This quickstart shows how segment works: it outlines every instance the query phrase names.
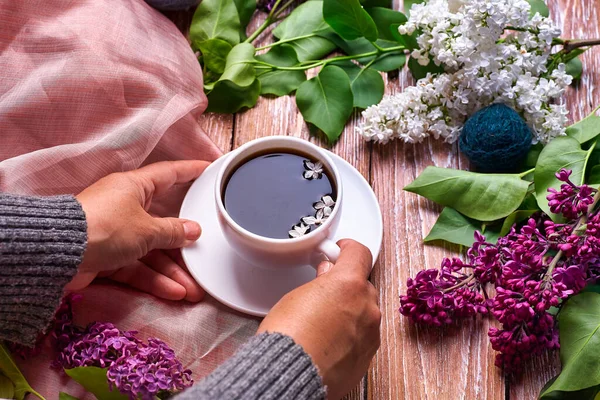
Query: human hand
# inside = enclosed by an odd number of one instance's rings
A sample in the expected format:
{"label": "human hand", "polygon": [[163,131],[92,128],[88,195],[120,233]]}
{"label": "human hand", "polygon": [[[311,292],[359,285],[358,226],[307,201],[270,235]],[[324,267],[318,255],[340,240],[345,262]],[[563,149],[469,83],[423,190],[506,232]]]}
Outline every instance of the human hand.
{"label": "human hand", "polygon": [[176,249],[187,246],[199,238],[202,230],[197,222],[175,218],[156,218],[148,213],[153,197],[162,195],[175,185],[189,182],[197,178],[210,163],[202,161],[177,161],[156,163],[133,171],[108,175],[84,190],[76,197],[86,214],[88,238],[87,248],[77,274],[66,290],[78,290],[88,285],[96,276],[107,277],[125,283],[163,298],[199,301],[205,294],[184,269],[183,263],[174,251],[169,254],[156,249]]}
{"label": "human hand", "polygon": [[365,374],[372,358],[380,345],[380,325],[381,313],[377,304],[377,291],[367,279],[371,271],[372,259],[370,251],[362,245],[352,240],[343,240],[338,243],[341,249],[337,263],[324,262],[319,265],[316,279],[298,288],[284,296],[273,308],[260,325],[257,333],[270,332],[278,332],[289,336],[309,354],[317,367],[328,390],[328,399],[339,399],[356,385]]}

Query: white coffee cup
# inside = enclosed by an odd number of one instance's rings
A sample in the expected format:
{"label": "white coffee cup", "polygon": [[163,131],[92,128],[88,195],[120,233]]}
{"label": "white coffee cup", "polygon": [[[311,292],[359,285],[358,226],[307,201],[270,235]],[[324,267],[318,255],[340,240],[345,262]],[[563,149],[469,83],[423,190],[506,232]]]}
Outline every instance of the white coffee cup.
{"label": "white coffee cup", "polygon": [[[332,262],[336,262],[340,252],[339,246],[331,239],[339,224],[341,210],[343,202],[343,185],[338,169],[326,152],[317,146],[305,140],[287,136],[272,136],[254,140],[245,144],[227,155],[224,163],[217,175],[214,192],[219,222],[225,237],[237,254],[254,265],[275,268],[287,268],[308,265],[316,266],[325,256]],[[323,163],[325,169],[331,172],[337,191],[336,204],[327,220],[317,228],[306,234],[297,238],[276,239],[258,235],[247,230],[234,221],[225,208],[222,197],[226,180],[233,171],[254,155],[264,154],[271,149],[275,152],[281,152],[286,150],[303,153]]]}

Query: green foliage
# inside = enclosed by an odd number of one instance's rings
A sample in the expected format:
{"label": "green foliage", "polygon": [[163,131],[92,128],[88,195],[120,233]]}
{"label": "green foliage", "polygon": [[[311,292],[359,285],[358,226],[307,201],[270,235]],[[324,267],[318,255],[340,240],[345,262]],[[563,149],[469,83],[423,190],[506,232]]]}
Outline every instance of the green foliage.
{"label": "green foliage", "polygon": [[549,9],[546,4],[544,0],[528,0],[531,6],[530,14],[530,18],[534,16],[537,13],[544,17],[548,17],[549,15]]}
{"label": "green foliage", "polygon": [[516,210],[524,200],[529,186],[529,182],[522,180],[518,174],[483,174],[466,171],[440,168],[430,166],[425,169],[421,175],[404,189],[430,199],[439,204],[452,208],[468,217],[481,221],[494,221],[507,216]]}
{"label": "green foliage", "polygon": [[4,345],[0,344],[0,372],[14,384],[14,398],[17,400],[23,400],[28,393],[31,393],[40,399],[45,400],[44,397],[34,390],[29,384],[16,365],[9,352]]}
{"label": "green foliage", "polygon": [[12,381],[5,376],[1,373],[0,374],[0,399],[13,399],[15,395],[15,387]]}
{"label": "green foliage", "polygon": [[225,41],[232,45],[235,45],[240,42],[240,28],[241,30],[240,19],[236,6],[233,0],[203,0],[196,10],[190,28],[190,39],[195,47],[199,49],[199,43],[206,40],[217,38]]}
{"label": "green foliage", "polygon": [[570,126],[566,130],[566,134],[571,137],[575,139],[582,144],[597,138],[600,134],[600,118],[596,114],[599,108],[596,108],[587,116],[578,122]]}
{"label": "green foliage", "polygon": [[487,227],[482,223],[473,219],[466,217],[454,209],[449,207],[445,207],[440,214],[436,222],[423,242],[428,242],[440,240],[469,247],[473,244],[475,231],[485,231],[485,235],[487,240],[493,243],[498,239],[499,235],[498,230],[491,227]]}
{"label": "green foliage", "polygon": [[580,59],[578,58],[573,58],[566,63],[566,73],[572,76],[574,78],[572,79],[577,79],[581,78],[583,71],[583,65]]}
{"label": "green foliage", "polygon": [[107,368],[89,367],[79,367],[71,369],[65,369],[65,373],[91,393],[99,400],[127,400],[128,396],[123,395],[115,388],[113,391],[109,390],[107,375]]}
{"label": "green foliage", "polygon": [[59,400],[79,400],[79,399],[75,397],[64,392],[60,392],[59,395]]}
{"label": "green foliage", "polygon": [[353,103],[354,107],[361,108],[366,108],[381,101],[384,93],[384,83],[380,74],[376,71],[372,69],[361,67],[349,61],[341,63],[335,64],[346,72],[349,78],[354,101]]}
{"label": "green foliage", "polygon": [[547,198],[549,188],[559,189],[562,183],[556,178],[555,173],[564,168],[572,170],[571,181],[577,185],[582,185],[584,178],[584,174],[588,159],[592,151],[594,146],[589,150],[582,150],[579,142],[571,137],[559,137],[552,140],[541,152],[535,168],[534,178],[536,195],[539,207],[555,221],[559,219],[558,215],[551,213],[548,204]]}
{"label": "green foliage", "polygon": [[[562,369],[560,375],[543,390],[540,397],[544,399],[553,399],[552,395],[558,392],[573,392],[596,387],[600,384],[600,368],[598,368],[598,355],[600,351],[600,294],[593,292],[584,292],[570,298],[563,307],[558,316],[558,320],[560,328],[560,354]],[[588,397],[575,397],[579,399],[593,399],[597,391],[592,389]]]}
{"label": "green foliage", "polygon": [[[256,73],[257,77],[261,84],[261,94],[271,94],[277,96],[281,96],[286,95],[294,91],[306,80],[306,76],[305,72],[300,70],[296,71],[290,71],[271,69]],[[293,47],[287,44],[274,47],[268,52],[263,55],[257,56],[255,59],[279,66],[288,67],[298,64],[297,56]]]}
{"label": "green foliage", "polygon": [[315,35],[311,37],[295,40],[289,43],[296,51],[299,61],[316,60],[321,58],[332,52],[336,46],[324,37],[316,35],[316,32],[326,31],[331,29],[323,18],[323,1],[318,1],[309,1],[300,5],[283,21],[277,26],[273,32],[274,36],[282,40],[286,40],[308,35]]}
{"label": "green foliage", "polygon": [[407,21],[407,17],[403,13],[386,8],[379,7],[366,8],[367,13],[371,16],[377,28],[379,38],[390,41],[396,41],[397,39],[392,33],[391,26],[395,24],[397,25],[403,24]]}
{"label": "green foliage", "polygon": [[224,72],[216,83],[211,87],[207,94],[209,101],[208,110],[211,111],[225,113],[233,113],[238,111],[244,107],[251,107],[255,105],[260,93],[260,83],[257,78],[253,64],[255,48],[250,44],[242,43],[232,49],[227,58]]}
{"label": "green foliage", "polygon": [[213,39],[209,39],[196,44],[201,52],[204,59],[204,63],[205,67],[221,75],[224,71],[227,57],[232,48],[232,47],[227,41],[215,38]]}
{"label": "green foliage", "polygon": [[349,77],[341,68],[331,65],[323,68],[319,75],[301,84],[296,93],[296,103],[304,118],[308,122],[313,124],[325,133],[330,142],[334,142],[341,134],[346,122],[352,113],[353,105],[353,97]]}
{"label": "green foliage", "polygon": [[411,73],[415,80],[418,80],[426,77],[427,73],[431,73],[433,74],[440,73],[444,72],[443,66],[437,66],[434,62],[430,60],[429,64],[425,66],[421,65],[417,60],[412,57],[409,58],[408,65],[409,69]]}
{"label": "green foliage", "polygon": [[370,41],[375,41],[378,36],[378,29],[370,15],[365,11],[358,0],[323,0],[323,15],[325,20],[333,29],[337,33],[343,38],[347,40],[353,40],[363,37]]}
{"label": "green foliage", "polygon": [[240,24],[240,40],[245,40],[246,36],[245,32],[246,28],[252,17],[256,9],[257,4],[256,0],[234,0],[235,5],[238,13]]}

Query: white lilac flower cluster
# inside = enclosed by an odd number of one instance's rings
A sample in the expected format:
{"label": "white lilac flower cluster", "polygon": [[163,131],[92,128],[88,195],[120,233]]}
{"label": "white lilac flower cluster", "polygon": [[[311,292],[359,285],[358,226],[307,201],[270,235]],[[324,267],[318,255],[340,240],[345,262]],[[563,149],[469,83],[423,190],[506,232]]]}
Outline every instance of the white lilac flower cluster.
{"label": "white lilac flower cluster", "polygon": [[564,134],[568,111],[564,104],[554,104],[572,80],[562,63],[552,71],[548,70],[552,55],[551,51],[553,39],[560,35],[560,31],[550,19],[537,14],[529,20],[530,4],[525,0],[430,0],[425,3],[412,5],[407,23],[399,27],[400,34],[411,34],[418,32],[417,42],[419,47],[410,55],[422,65],[427,65],[431,62],[443,66],[445,73],[430,74],[399,94],[385,97],[380,104],[367,108],[362,114],[364,119],[356,131],[366,139],[384,143],[396,138],[411,143],[421,142],[426,137],[442,138],[449,143],[457,140],[466,119],[476,111],[493,103],[503,103],[513,108],[523,116],[534,133],[533,142],[547,142],[552,138]]}
{"label": "white lilac flower cluster", "polygon": [[292,238],[298,238],[310,232],[310,227],[313,226],[317,227],[323,224],[330,216],[335,206],[335,202],[331,196],[325,194],[318,202],[314,203],[313,207],[316,211],[314,216],[303,217],[300,223],[296,225],[288,232],[291,239]]}

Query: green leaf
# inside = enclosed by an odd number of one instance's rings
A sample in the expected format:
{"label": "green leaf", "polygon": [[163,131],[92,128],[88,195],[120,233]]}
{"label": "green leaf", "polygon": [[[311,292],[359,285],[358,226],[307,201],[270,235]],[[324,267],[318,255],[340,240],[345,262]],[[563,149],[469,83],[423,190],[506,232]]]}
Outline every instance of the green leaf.
{"label": "green leaf", "polygon": [[377,7],[392,8],[393,6],[393,1],[391,0],[362,0],[360,1],[362,5],[362,6],[366,8],[373,7]]}
{"label": "green leaf", "polygon": [[334,50],[336,46],[330,41],[315,33],[332,30],[323,18],[323,1],[309,1],[300,5],[284,20],[273,31],[274,36],[281,40],[285,40],[308,35],[315,34],[316,35],[308,38],[295,40],[289,43],[296,51],[299,61],[315,60],[320,59]]}
{"label": "green leaf", "polygon": [[594,166],[593,166],[590,172],[586,183],[597,188],[600,183],[600,165],[596,165]]}
{"label": "green leaf", "polygon": [[363,37],[371,41],[375,41],[378,36],[378,31],[374,21],[368,13],[363,8],[358,0],[324,0],[323,5],[323,15],[325,20],[333,29],[337,33],[343,38],[347,40],[351,40]]}
{"label": "green leaf", "polygon": [[531,147],[525,159],[524,166],[528,169],[534,168],[536,164],[540,154],[544,147],[545,146],[541,143],[537,143]]}
{"label": "green leaf", "polygon": [[[600,391],[600,386],[595,386],[597,387],[593,387],[579,391],[568,392],[560,391],[554,391],[542,397],[540,395],[540,400],[595,400],[597,395]],[[543,393],[546,389],[552,385],[557,378],[557,375],[546,383],[540,392]]]}
{"label": "green leaf", "polygon": [[199,43],[207,40],[216,38],[221,39],[233,45],[240,43],[240,19],[235,5],[233,0],[203,0],[195,11],[190,28],[190,39],[193,45],[198,46]]}
{"label": "green leaf", "polygon": [[229,114],[234,113],[245,107],[250,108],[254,107],[257,101],[261,91],[261,86],[260,82],[257,78],[250,86],[241,87],[230,81],[220,81],[216,82],[212,91],[207,94],[209,103],[206,111],[211,112]]}
{"label": "green leaf", "polygon": [[128,396],[123,395],[115,388],[113,391],[109,390],[107,375],[107,368],[89,367],[79,367],[71,369],[65,369],[65,373],[91,393],[99,400],[127,400]]}
{"label": "green leaf", "polygon": [[468,217],[481,221],[494,221],[507,216],[517,209],[526,196],[529,182],[520,179],[519,174],[484,174],[465,171],[434,167],[430,166],[425,169],[421,175],[404,189],[432,200],[444,206],[451,207]]}
{"label": "green leaf", "polygon": [[228,42],[214,38],[202,42],[196,43],[203,56],[204,65],[209,69],[219,74],[224,72],[226,61],[228,55],[232,49],[232,47]]}
{"label": "green leaf", "polygon": [[442,65],[438,66],[432,61],[430,60],[429,64],[426,66],[421,65],[414,57],[410,57],[408,63],[409,69],[415,80],[423,79],[429,73],[435,74],[444,72],[444,69]]}
{"label": "green leaf", "polygon": [[[349,41],[343,39],[334,32],[328,31],[319,32],[319,34],[331,41],[349,55],[355,55],[367,53],[375,51],[376,49],[371,42],[364,38],[361,38]],[[405,63],[406,57],[403,52],[393,52],[376,56],[363,57],[355,59],[361,64],[366,65],[376,58],[378,59],[369,67],[382,72],[387,72],[401,68]],[[375,43],[384,48],[397,47],[398,43],[382,39],[378,39]]]}
{"label": "green leaf", "polygon": [[572,170],[571,181],[576,185],[581,185],[583,182],[586,165],[594,146],[590,150],[586,151],[582,150],[579,142],[571,137],[557,137],[551,141],[545,146],[540,155],[535,168],[534,177],[536,196],[539,207],[555,221],[561,217],[550,212],[547,197],[549,188],[559,189],[562,183],[556,178],[555,174],[563,168]]}
{"label": "green leaf", "polygon": [[257,4],[256,0],[233,0],[237,10],[239,18],[240,24],[240,37],[241,41],[245,40],[246,36],[246,28],[252,17],[256,9]]}
{"label": "green leaf", "polygon": [[436,222],[423,242],[430,242],[436,240],[441,240],[469,247],[473,244],[475,231],[481,231],[482,223],[466,217],[454,209],[449,207],[445,207],[440,214]]}
{"label": "green leaf", "polygon": [[521,222],[527,219],[532,215],[539,210],[535,209],[531,209],[529,210],[517,210],[508,215],[505,219],[502,225],[500,232],[500,236],[504,236],[509,233],[513,225]]}
{"label": "green leaf", "polygon": [[79,400],[79,399],[75,397],[64,392],[60,392],[59,395],[59,400]]}
{"label": "green leaf", "polygon": [[303,83],[298,89],[296,93],[296,99],[297,105],[305,120],[315,125],[326,134],[330,142],[334,142],[341,134],[346,123],[352,112],[353,106],[353,97],[349,77],[341,68],[331,65],[323,68],[317,76]]}
{"label": "green leaf", "polygon": [[377,27],[379,38],[391,41],[397,41],[397,38],[392,33],[391,26],[395,24],[399,25],[404,24],[407,20],[406,16],[402,13],[398,11],[391,10],[387,8],[378,7],[366,8],[367,13],[371,16]]}
{"label": "green leaf", "polygon": [[363,108],[363,109],[380,102],[384,93],[384,83],[380,74],[376,70],[362,68],[350,61],[342,63],[334,64],[343,69],[349,77],[354,101],[354,107]]}
{"label": "green leaf", "polygon": [[530,14],[530,18],[534,16],[537,13],[544,17],[548,17],[549,15],[549,9],[546,4],[544,0],[528,0],[528,1],[531,6]]}
{"label": "green leaf", "polygon": [[598,359],[600,351],[600,294],[592,292],[585,292],[572,297],[566,302],[558,316],[560,331],[560,355],[562,367],[561,373],[551,385],[543,392],[541,397],[545,398],[552,393],[557,391],[570,392],[578,391],[600,385],[600,368],[598,368]]}
{"label": "green leaf", "polygon": [[15,395],[15,387],[12,381],[2,374],[0,372],[0,399],[13,399]]}
{"label": "green leaf", "polygon": [[[278,96],[286,95],[295,90],[306,80],[306,75],[304,71],[267,70],[264,72],[258,72],[257,77],[261,84],[261,94],[272,94]],[[297,56],[293,47],[286,44],[273,47],[270,51],[262,55],[256,57],[256,59],[278,66],[293,66],[298,64]]]}
{"label": "green leaf", "polygon": [[207,95],[209,102],[207,111],[221,113],[234,113],[244,107],[252,107],[255,105],[260,93],[260,83],[256,78],[255,70],[253,66],[255,48],[250,44],[246,43],[242,43],[233,47],[227,58],[224,73],[214,85],[212,89]]}
{"label": "green leaf", "polygon": [[569,75],[571,75],[573,79],[577,79],[581,78],[583,71],[583,66],[582,61],[578,58],[576,57],[566,62],[566,70],[565,72]]}
{"label": "green leaf", "polygon": [[600,117],[596,115],[596,113],[600,107],[595,109],[587,116],[578,122],[566,128],[566,135],[575,139],[582,144],[587,142],[597,137],[600,133]]}
{"label": "green leaf", "polygon": [[43,400],[45,398],[33,389],[22,374],[12,358],[9,352],[4,345],[0,344],[0,372],[6,377],[11,380],[14,386],[14,397],[18,400],[23,400],[28,392],[30,393]]}

